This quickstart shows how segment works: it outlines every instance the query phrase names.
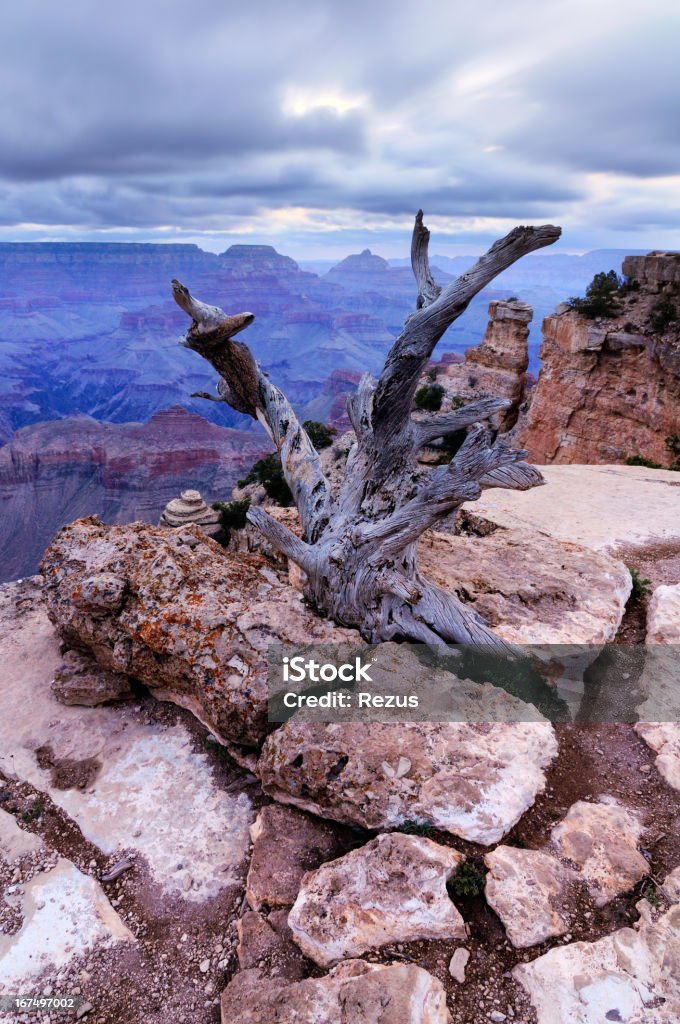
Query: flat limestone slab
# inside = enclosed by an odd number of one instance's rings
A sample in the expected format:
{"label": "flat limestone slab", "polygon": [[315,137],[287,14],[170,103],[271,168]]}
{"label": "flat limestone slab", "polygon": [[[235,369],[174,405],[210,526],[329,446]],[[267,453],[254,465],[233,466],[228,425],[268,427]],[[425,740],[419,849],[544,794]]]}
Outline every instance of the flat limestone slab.
{"label": "flat limestone slab", "polygon": [[[451,535],[428,530],[418,544],[419,569],[424,576],[447,590],[465,594],[474,607],[501,636],[512,643],[545,644],[594,644],[612,642],[620,624],[631,588],[630,572],[623,563],[601,552],[546,535],[532,527],[503,527],[485,536]],[[546,488],[535,488],[532,493],[542,492]]]}
{"label": "flat limestone slab", "polygon": [[680,472],[615,465],[547,465],[539,467],[548,484],[525,492],[495,489],[485,490],[479,500],[466,506],[469,510],[502,526],[515,527],[522,524],[533,526],[558,539],[573,542],[601,551],[607,551],[623,544],[644,545],[654,540],[680,540]]}
{"label": "flat limestone slab", "polygon": [[34,877],[25,887],[23,902],[24,921],[18,933],[0,937],[0,992],[22,991],[19,987],[49,968],[51,976],[77,956],[83,955],[88,947],[105,948],[119,941],[136,942],[119,917],[96,880],[80,871],[68,860],[60,858],[55,867]]}
{"label": "flat limestone slab", "polygon": [[554,948],[531,962],[516,966],[512,974],[528,993],[535,1008],[539,1024],[603,1024],[607,1021],[617,1021],[621,1024],[669,1024],[680,1019],[680,987],[678,973],[680,961],[680,907],[676,905],[655,921],[645,900],[636,904],[642,916],[634,928],[623,928],[595,942],[579,942]]}
{"label": "flat limestone slab", "polygon": [[43,846],[42,840],[33,833],[20,828],[13,815],[0,808],[0,858],[10,865],[31,853],[39,851]]}
{"label": "flat limestone slab", "polygon": [[[229,794],[217,786],[207,756],[196,750],[192,737],[183,725],[148,724],[140,720],[138,705],[131,703],[99,707],[63,706],[52,695],[51,684],[60,661],[58,640],[44,610],[40,589],[35,580],[0,587],[0,657],[3,663],[0,684],[0,744],[5,772],[42,790],[75,821],[85,837],[107,854],[131,849],[146,858],[153,877],[166,891],[180,893],[189,901],[209,898],[239,880],[249,845],[249,829],[255,814],[247,794]],[[52,766],[66,762],[87,772],[84,788],[59,788],[54,783],[55,768],[41,767],[36,751],[48,747]]]}

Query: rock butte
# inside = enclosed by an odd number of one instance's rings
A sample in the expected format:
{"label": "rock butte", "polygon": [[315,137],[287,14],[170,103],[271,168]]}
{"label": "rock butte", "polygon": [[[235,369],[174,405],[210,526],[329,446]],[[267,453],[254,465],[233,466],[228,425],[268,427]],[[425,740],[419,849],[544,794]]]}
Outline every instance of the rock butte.
{"label": "rock butte", "polygon": [[525,399],[526,375],[529,360],[528,351],[529,327],[533,314],[530,306],[518,300],[493,300],[489,306],[489,321],[481,345],[466,349],[463,362],[444,359],[436,376],[436,383],[444,387],[445,393],[442,404],[442,410],[449,408],[452,401],[457,404],[461,400],[467,402],[490,395],[509,400],[509,408],[494,417],[494,423],[502,432],[510,429],[516,422],[520,405]]}
{"label": "rock butte", "polygon": [[680,278],[680,252],[625,258],[622,270],[638,287],[620,300],[621,309],[615,316],[591,320],[564,308],[543,321],[542,366],[526,417],[520,425],[515,440],[529,450],[530,458],[537,463],[622,463],[627,457],[638,456],[668,466],[673,458],[665,439],[680,435],[680,348],[675,320],[669,321],[665,329],[649,325],[661,296],[676,296]]}

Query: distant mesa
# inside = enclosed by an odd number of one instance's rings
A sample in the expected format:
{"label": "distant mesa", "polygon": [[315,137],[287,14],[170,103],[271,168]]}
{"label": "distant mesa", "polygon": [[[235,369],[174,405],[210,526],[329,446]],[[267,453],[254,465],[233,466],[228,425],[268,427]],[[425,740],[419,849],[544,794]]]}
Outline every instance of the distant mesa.
{"label": "distant mesa", "polygon": [[356,272],[388,272],[392,269],[388,261],[379,256],[372,253],[367,247],[360,254],[352,254],[345,258],[328,272],[327,277],[337,273]]}

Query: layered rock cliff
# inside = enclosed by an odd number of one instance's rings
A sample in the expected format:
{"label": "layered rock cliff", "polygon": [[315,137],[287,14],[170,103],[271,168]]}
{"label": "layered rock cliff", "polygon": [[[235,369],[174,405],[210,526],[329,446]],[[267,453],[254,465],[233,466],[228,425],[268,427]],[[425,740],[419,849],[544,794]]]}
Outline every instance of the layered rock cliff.
{"label": "layered rock cliff", "polygon": [[677,448],[680,426],[680,253],[651,253],[647,256],[626,257],[622,265],[627,281],[617,298],[618,310],[614,316],[589,319],[563,305],[543,323],[544,341],[541,350],[542,367],[529,408],[517,432],[518,443],[529,450],[531,460],[540,463],[620,463],[634,456],[669,467],[678,456]]}
{"label": "layered rock cliff", "polygon": [[0,449],[0,582],[33,573],[44,550],[58,529],[75,518],[96,513],[107,521],[122,523],[140,519],[156,523],[164,506],[186,488],[199,487],[208,501],[228,498],[235,483],[270,448],[263,432],[249,433],[216,426],[177,406],[153,416],[146,424],[102,424],[83,416],[30,426],[17,432],[12,442]]}
{"label": "layered rock cliff", "polygon": [[531,306],[516,299],[492,301],[489,306],[489,320],[483,340],[479,346],[466,349],[463,362],[445,360],[436,380],[445,388],[450,401],[469,401],[488,396],[506,398],[511,403],[508,409],[497,418],[497,425],[503,432],[513,426],[517,419],[519,406],[524,400],[528,362],[528,346],[529,324],[533,318]]}

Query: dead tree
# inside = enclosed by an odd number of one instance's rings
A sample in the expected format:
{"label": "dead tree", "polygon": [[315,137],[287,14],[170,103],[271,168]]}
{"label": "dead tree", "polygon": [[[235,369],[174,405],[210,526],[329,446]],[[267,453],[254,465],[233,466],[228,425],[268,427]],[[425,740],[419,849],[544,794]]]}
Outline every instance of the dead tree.
{"label": "dead tree", "polygon": [[[420,377],[440,337],[482,288],[524,255],[554,242],[561,233],[557,226],[519,227],[497,242],[471,268],[443,289],[434,282],[428,262],[429,232],[417,212],[410,255],[418,289],[417,310],[407,318],[404,329],[391,348],[377,383],[366,373],[348,402],[348,412],[356,435],[339,496],[333,501],[318,455],[289,402],[258,365],[247,346],[232,339],[255,319],[251,312],[231,316],[194,298],[179,281],[172,281],[174,299],[193,320],[183,343],[209,361],[219,374],[218,396],[209,396],[259,420],[280,452],[284,475],[295,500],[302,526],[302,540],[258,506],[249,508],[248,518],[278,550],[298,565],[306,575],[305,594],[319,611],[340,624],[357,628],[370,643],[399,638],[427,644],[468,643],[503,648],[505,644],[473,610],[417,573],[416,545],[421,534],[465,502],[475,500],[488,487],[526,489],[544,482],[538,470],[523,461],[527,454],[497,439],[494,444],[484,422],[507,405],[504,401],[491,398],[475,401],[455,411],[414,419],[411,408]],[[466,439],[449,464],[428,471],[418,465],[418,451],[430,441],[470,427]]]}

